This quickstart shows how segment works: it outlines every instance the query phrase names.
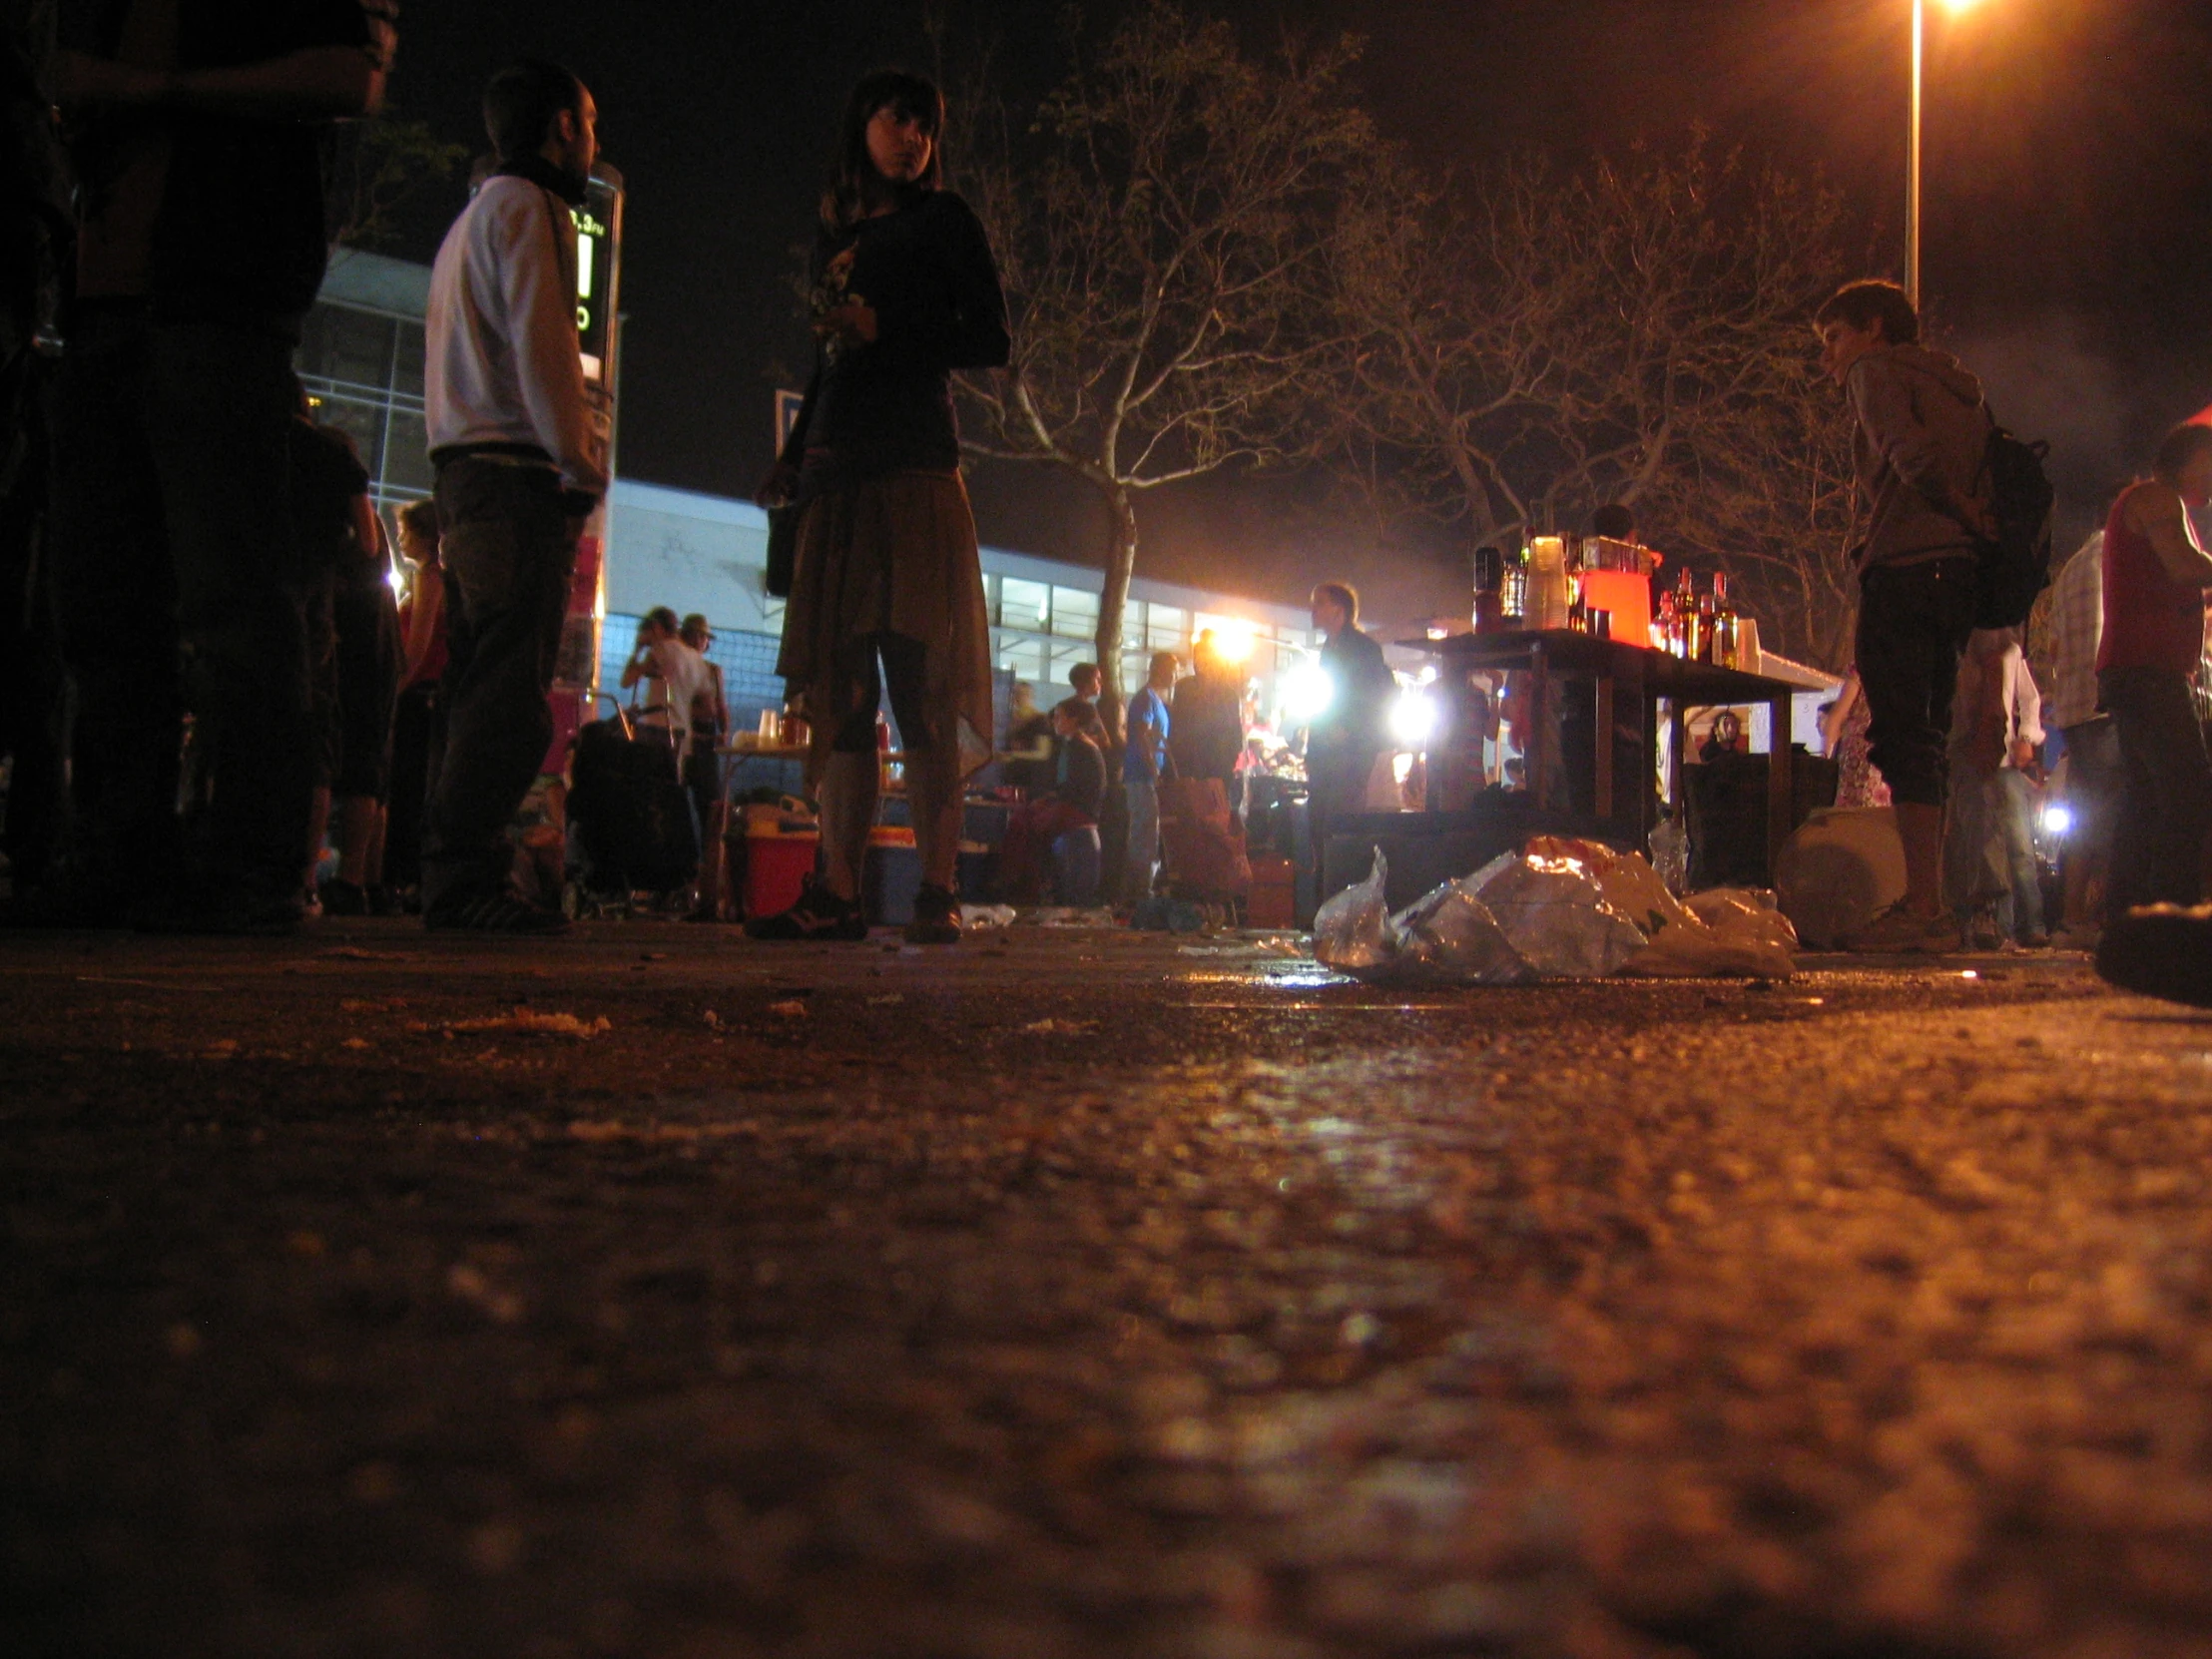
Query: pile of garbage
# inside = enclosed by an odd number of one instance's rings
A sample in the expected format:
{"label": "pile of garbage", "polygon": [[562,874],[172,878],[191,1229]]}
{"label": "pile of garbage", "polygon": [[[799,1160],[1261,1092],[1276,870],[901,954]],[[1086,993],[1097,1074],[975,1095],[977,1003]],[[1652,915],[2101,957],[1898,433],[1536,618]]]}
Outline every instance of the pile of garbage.
{"label": "pile of garbage", "polygon": [[1370,877],[1327,901],[1315,918],[1316,957],[1327,967],[1370,982],[1444,984],[1520,984],[1545,979],[1611,976],[1788,978],[1794,971],[1795,930],[1767,895],[1745,889],[1719,888],[1678,899],[1644,857],[1580,839],[1538,835],[1518,854],[1503,854],[1469,876],[1446,882],[1393,916],[1384,899],[1386,860],[1379,848]]}

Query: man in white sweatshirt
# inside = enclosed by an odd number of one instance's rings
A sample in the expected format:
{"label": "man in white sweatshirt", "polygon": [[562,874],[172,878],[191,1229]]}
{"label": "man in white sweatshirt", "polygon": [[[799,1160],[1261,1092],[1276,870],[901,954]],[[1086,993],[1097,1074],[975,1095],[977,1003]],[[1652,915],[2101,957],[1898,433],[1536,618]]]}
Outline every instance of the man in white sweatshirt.
{"label": "man in white sweatshirt", "polygon": [[512,852],[505,833],[552,740],[548,701],[581,523],[607,486],[605,430],[584,385],[576,322],[577,239],[571,208],[582,205],[597,150],[595,101],[573,73],[533,60],[499,71],[485,90],[485,122],[500,164],[449,231],[435,261],[427,321],[426,405],[448,591],[447,735],[432,765],[422,858],[425,925],[435,929],[514,933],[557,933],[566,923],[508,891]]}

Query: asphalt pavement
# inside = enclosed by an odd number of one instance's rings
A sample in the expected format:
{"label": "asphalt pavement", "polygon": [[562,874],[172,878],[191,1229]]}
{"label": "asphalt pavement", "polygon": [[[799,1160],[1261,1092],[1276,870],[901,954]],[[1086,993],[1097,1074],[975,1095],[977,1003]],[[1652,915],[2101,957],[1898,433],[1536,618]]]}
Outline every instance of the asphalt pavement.
{"label": "asphalt pavement", "polygon": [[1814,958],[1789,982],[1629,982],[1399,994],[1343,982],[1277,941],[1021,927],[945,949],[750,945],[728,929],[610,921],[546,943],[453,941],[395,921],[325,922],[281,943],[63,935],[0,937],[0,1654],[43,1655],[1048,1659],[1293,1659],[1378,1655],[2157,1659],[2212,1650],[2212,1018],[2110,992],[2078,957],[2010,955],[1890,965]]}

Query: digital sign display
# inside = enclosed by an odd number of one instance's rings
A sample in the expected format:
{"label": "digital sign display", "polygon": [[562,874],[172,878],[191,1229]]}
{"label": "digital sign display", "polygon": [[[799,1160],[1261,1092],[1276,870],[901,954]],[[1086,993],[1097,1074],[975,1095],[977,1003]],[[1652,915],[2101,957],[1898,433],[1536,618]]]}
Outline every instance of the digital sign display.
{"label": "digital sign display", "polygon": [[586,380],[599,385],[606,384],[619,284],[620,222],[622,198],[619,184],[596,176],[591,182],[584,207],[572,211],[577,231],[577,323]]}

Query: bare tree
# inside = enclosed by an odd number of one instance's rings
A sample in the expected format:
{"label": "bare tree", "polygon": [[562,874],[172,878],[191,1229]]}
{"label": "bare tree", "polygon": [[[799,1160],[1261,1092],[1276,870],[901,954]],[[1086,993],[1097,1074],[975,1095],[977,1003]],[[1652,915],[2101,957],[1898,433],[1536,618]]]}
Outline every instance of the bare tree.
{"label": "bare tree", "polygon": [[1641,151],[1570,174],[1532,157],[1445,189],[1420,181],[1396,157],[1381,157],[1372,187],[1349,195],[1334,247],[1339,298],[1356,323],[1337,454],[1382,504],[1455,527],[1470,545],[1575,526],[1604,501],[1632,502],[1648,539],[1679,556],[1726,568],[1745,584],[1783,649],[1835,662],[1848,616],[1849,427],[1840,397],[1817,379],[1809,315],[1839,280],[1837,199],[1712,150],[1701,134],[1671,156]]}
{"label": "bare tree", "polygon": [[1359,48],[1350,38],[1314,48],[1290,42],[1265,62],[1244,55],[1228,25],[1191,18],[1171,0],[1149,0],[1091,54],[1075,45],[1076,67],[1029,122],[986,119],[965,181],[994,242],[1008,293],[1015,348],[1007,369],[964,377],[972,455],[1055,466],[1097,490],[1112,523],[1096,642],[1108,697],[1119,703],[1123,612],[1138,549],[1137,497],[1143,492],[1233,466],[1278,464],[1313,451],[1312,407],[1331,365],[1333,311],[1325,251],[1341,188],[1373,140],[1344,83]]}
{"label": "bare tree", "polygon": [[420,191],[450,179],[470,158],[467,146],[440,140],[428,124],[389,111],[339,126],[334,138],[326,171],[326,195],[331,221],[330,246],[372,250],[398,235],[400,214]]}

